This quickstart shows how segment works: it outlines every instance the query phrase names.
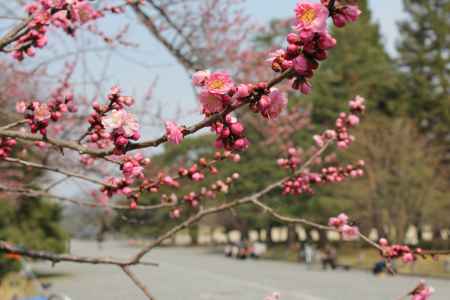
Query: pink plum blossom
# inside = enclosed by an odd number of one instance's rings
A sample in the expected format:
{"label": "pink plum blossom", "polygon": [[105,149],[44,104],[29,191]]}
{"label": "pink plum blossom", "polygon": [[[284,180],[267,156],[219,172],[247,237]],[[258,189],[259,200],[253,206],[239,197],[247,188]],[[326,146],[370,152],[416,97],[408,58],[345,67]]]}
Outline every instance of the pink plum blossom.
{"label": "pink plum blossom", "polygon": [[201,70],[203,71],[199,71],[193,74],[192,79],[192,83],[196,86],[203,86],[209,77],[211,73],[207,70]]}
{"label": "pink plum blossom", "polygon": [[24,101],[20,101],[16,103],[16,111],[19,113],[24,113],[26,110],[27,106],[25,102]]}
{"label": "pink plum blossom", "polygon": [[43,103],[39,103],[35,109],[34,115],[36,120],[41,122],[46,120],[50,119],[51,115],[50,111],[47,104]]}
{"label": "pink plum blossom", "polygon": [[167,137],[170,142],[174,144],[180,144],[183,139],[183,133],[181,128],[177,126],[174,122],[168,121],[165,123],[166,133]]}
{"label": "pink plum blossom", "polygon": [[212,94],[223,95],[227,94],[234,86],[234,85],[233,81],[228,73],[219,71],[213,73],[207,78],[206,83],[206,87],[208,91]]}
{"label": "pink plum blossom", "polygon": [[224,108],[224,104],[221,98],[217,95],[215,95],[206,90],[205,90],[200,93],[199,98],[204,112],[209,114],[219,112],[223,110]]}
{"label": "pink plum blossom", "polygon": [[342,9],[342,13],[345,17],[348,22],[353,22],[357,21],[362,12],[361,11],[358,6],[354,5],[347,5]]}
{"label": "pink plum blossom", "polygon": [[426,285],[425,281],[421,280],[417,287],[409,294],[412,296],[411,300],[429,300],[434,292],[434,288]]}
{"label": "pink plum blossom", "polygon": [[278,117],[286,107],[288,103],[288,101],[285,93],[282,92],[275,88],[271,88],[269,95],[264,95],[259,102],[259,108],[263,116],[268,119],[274,119]]}
{"label": "pink plum blossom", "polygon": [[357,239],[359,236],[359,231],[358,227],[354,226],[344,225],[340,228],[341,233],[344,240],[349,241]]}
{"label": "pink plum blossom", "polygon": [[117,129],[122,129],[127,137],[133,136],[139,129],[139,125],[136,120],[134,115],[123,110],[113,110],[110,115],[102,118],[102,124],[105,128],[107,130],[111,132]]}
{"label": "pink plum blossom", "polygon": [[326,32],[327,28],[327,19],[329,15],[329,11],[325,6],[320,3],[314,3],[310,2],[300,1],[297,5],[295,10],[296,18],[295,27],[300,33],[304,32],[313,33],[321,33]]}

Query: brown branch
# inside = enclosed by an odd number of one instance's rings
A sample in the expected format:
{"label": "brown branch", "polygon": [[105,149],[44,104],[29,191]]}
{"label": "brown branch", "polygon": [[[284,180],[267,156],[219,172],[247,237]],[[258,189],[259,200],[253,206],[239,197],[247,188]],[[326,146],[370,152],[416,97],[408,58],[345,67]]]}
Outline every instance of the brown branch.
{"label": "brown branch", "polygon": [[15,127],[26,123],[28,121],[24,120],[20,120],[22,121],[18,121],[2,126],[1,128],[0,126],[0,130],[6,130],[11,129]]}
{"label": "brown branch", "polygon": [[133,282],[145,295],[149,300],[155,300],[155,299],[149,291],[147,287],[140,281],[134,273],[132,273],[128,266],[121,266],[121,268],[123,271]]}
{"label": "brown branch", "polygon": [[[35,259],[38,259],[50,261],[55,264],[61,262],[68,262],[85,264],[104,265],[109,265],[126,266],[127,262],[123,260],[116,259],[108,257],[91,257],[70,255],[62,254],[58,254],[42,251],[27,250],[27,249],[17,246],[7,242],[0,240],[0,252],[4,252],[13,254],[17,254],[23,256]],[[158,263],[147,262],[143,262],[142,265],[153,266],[158,266]]]}
{"label": "brown branch", "polygon": [[[253,200],[252,203],[259,207],[263,209],[265,213],[267,213],[277,220],[287,224],[300,224],[309,226],[320,230],[329,231],[340,232],[332,227],[324,225],[307,220],[303,218],[295,218],[282,215],[277,212],[269,206],[257,200]],[[361,233],[359,233],[359,237],[360,237],[369,244],[382,252],[382,248],[379,245],[368,238],[368,237]]]}
{"label": "brown branch", "polygon": [[151,17],[146,14],[138,4],[135,4],[131,6],[135,12],[138,17],[144,25],[152,34],[168,51],[172,53],[179,63],[187,70],[196,70],[196,64],[185,56],[180,50],[176,48],[162,35],[160,30],[154,22]]}
{"label": "brown branch", "polygon": [[309,226],[320,230],[331,231],[336,231],[334,228],[317,223],[301,218],[296,218],[284,216],[276,212],[274,209],[267,205],[255,199],[256,200],[252,200],[252,203],[259,207],[263,209],[264,212],[270,215],[275,219],[284,223],[293,224],[301,224]]}
{"label": "brown branch", "polygon": [[[4,136],[31,141],[42,141],[52,145],[61,149],[70,149],[76,151],[81,154],[88,154],[92,156],[101,158],[113,154],[113,149],[93,149],[80,144],[75,141],[61,139],[49,137],[44,137],[40,135],[21,132],[20,131],[4,130],[0,130],[0,136]],[[226,115],[242,107],[248,103],[244,102],[236,106],[229,106],[223,111],[212,115],[196,124],[186,128],[183,133],[186,136],[191,135],[202,129],[211,125],[222,118]],[[156,139],[128,145],[128,151],[152,147],[156,147],[168,141],[165,134]],[[267,87],[270,88],[291,77],[294,71],[289,69],[271,80],[267,83]]]}
{"label": "brown branch", "polygon": [[37,197],[43,197],[72,203],[82,207],[97,208],[109,208],[117,210],[128,210],[147,211],[173,207],[175,205],[171,203],[164,203],[152,205],[145,206],[139,205],[135,208],[131,209],[130,207],[126,205],[102,204],[92,202],[76,200],[71,198],[57,195],[41,190],[30,189],[26,188],[13,188],[7,187],[0,185],[0,191],[25,195]]}
{"label": "brown branch", "polygon": [[[191,49],[195,49],[195,48],[191,41],[190,37],[185,35],[183,31],[170,17],[163,8],[155,3],[155,1],[151,0],[147,0],[147,1],[162,17],[182,38],[185,44],[186,43],[190,48]],[[177,47],[178,50],[182,47]]]}
{"label": "brown branch", "polygon": [[17,40],[28,32],[29,31],[25,30],[30,22],[32,21],[32,17],[28,17],[28,18],[18,24],[10,30],[7,34],[0,38],[0,51],[4,51],[4,48],[10,44]]}
{"label": "brown branch", "polygon": [[9,162],[22,165],[28,167],[36,168],[37,169],[41,169],[65,175],[68,177],[78,178],[93,183],[103,186],[112,186],[110,185],[105,183],[100,180],[93,178],[88,177],[84,175],[76,173],[56,167],[53,167],[41,164],[28,161],[26,161],[14,158],[7,157],[2,160]]}

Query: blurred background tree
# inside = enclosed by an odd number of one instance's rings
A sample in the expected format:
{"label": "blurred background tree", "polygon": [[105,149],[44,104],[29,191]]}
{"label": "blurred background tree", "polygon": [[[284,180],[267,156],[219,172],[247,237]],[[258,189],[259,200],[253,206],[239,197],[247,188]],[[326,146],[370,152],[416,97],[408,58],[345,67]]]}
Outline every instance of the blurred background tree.
{"label": "blurred background tree", "polygon": [[408,105],[408,112],[418,123],[423,132],[429,137],[438,141],[445,141],[450,152],[450,88],[449,84],[450,68],[450,39],[449,35],[450,21],[450,0],[404,0],[404,6],[409,18],[399,24],[401,38],[398,44],[399,59],[400,69],[404,77],[405,92],[404,96]]}

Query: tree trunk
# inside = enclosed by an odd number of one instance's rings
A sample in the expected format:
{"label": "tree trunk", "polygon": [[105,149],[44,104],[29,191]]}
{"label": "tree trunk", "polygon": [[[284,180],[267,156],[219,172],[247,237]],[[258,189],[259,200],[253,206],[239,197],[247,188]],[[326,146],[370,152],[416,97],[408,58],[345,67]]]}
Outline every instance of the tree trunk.
{"label": "tree trunk", "polygon": [[289,224],[288,227],[288,234],[286,242],[286,246],[289,248],[296,244],[299,241],[298,236],[295,229],[295,225],[293,224]]}
{"label": "tree trunk", "polygon": [[194,225],[189,227],[188,228],[188,233],[191,239],[191,245],[195,245],[194,246],[198,245],[198,226]]}
{"label": "tree trunk", "polygon": [[270,223],[266,228],[266,242],[269,247],[272,246],[273,246],[274,242],[273,243],[272,232],[273,224]]}

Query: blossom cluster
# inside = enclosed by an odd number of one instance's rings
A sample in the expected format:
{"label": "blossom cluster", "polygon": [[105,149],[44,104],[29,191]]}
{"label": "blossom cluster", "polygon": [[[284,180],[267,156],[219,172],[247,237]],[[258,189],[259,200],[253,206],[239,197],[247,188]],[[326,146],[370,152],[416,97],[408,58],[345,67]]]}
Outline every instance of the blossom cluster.
{"label": "blossom cluster", "polygon": [[[312,185],[316,184],[331,183],[338,183],[343,181],[349,177],[354,178],[363,176],[364,172],[364,161],[360,160],[356,165],[349,164],[346,166],[330,166],[322,168],[320,172],[312,172],[306,169],[293,178],[286,180],[283,184],[283,194],[299,195],[306,193],[313,193]],[[339,149],[346,149],[352,142],[355,138],[349,134],[348,130],[358,124],[360,120],[360,116],[365,110],[364,99],[358,96],[349,101],[349,113],[340,113],[336,123],[336,128],[327,130],[321,135],[316,135],[313,137],[319,150],[324,148],[328,142],[334,141]],[[288,151],[288,159],[282,158],[277,160],[278,165],[283,168],[289,168],[294,172],[301,162],[299,151],[291,147]]]}
{"label": "blossom cluster", "polygon": [[240,155],[233,153],[229,151],[224,151],[223,153],[219,152],[215,152],[213,160],[209,160],[205,157],[201,157],[196,163],[194,163],[189,167],[180,167],[178,170],[178,177],[173,177],[162,172],[158,173],[158,179],[156,180],[145,179],[141,186],[141,190],[146,190],[153,193],[159,192],[161,186],[166,186],[174,188],[178,188],[182,184],[177,180],[183,178],[188,178],[193,181],[201,181],[205,179],[207,175],[206,170],[212,175],[218,174],[218,170],[215,164],[219,161],[226,160],[232,161],[236,163],[240,161]]}
{"label": "blossom cluster", "polygon": [[[202,111],[206,116],[223,111],[229,108],[237,107],[246,103],[250,103],[251,109],[255,112],[259,112],[264,118],[271,119],[275,119],[280,115],[287,105],[287,99],[286,95],[275,88],[267,89],[267,84],[263,82],[256,84],[241,84],[236,86],[228,73],[219,71],[212,73],[208,71],[198,71],[193,76],[192,80],[194,85],[200,88],[199,95],[200,102],[202,106]],[[216,146],[227,150],[240,151],[244,150],[248,147],[249,143],[244,134],[245,127],[234,117],[228,114],[223,119],[216,122],[211,126],[213,130],[217,135]]]}
{"label": "blossom cluster", "polygon": [[3,137],[0,137],[0,159],[3,159],[7,157],[11,154],[13,148],[17,143],[15,139]]}
{"label": "blossom cluster", "polygon": [[244,135],[245,129],[244,125],[237,120],[237,118],[232,116],[229,114],[225,116],[224,121],[217,121],[211,126],[217,136],[215,144],[218,149],[223,148],[227,150],[234,151],[241,151],[246,149],[249,145],[249,141]]}
{"label": "blossom cluster", "polygon": [[329,141],[335,141],[338,148],[341,149],[347,149],[353,141],[354,137],[349,134],[349,129],[357,126],[360,122],[360,115],[365,112],[365,99],[360,96],[356,96],[355,98],[349,101],[349,105],[350,113],[341,112],[336,122],[334,130],[327,130],[321,135],[315,135],[314,139],[318,147],[322,147]]}
{"label": "blossom cluster", "polygon": [[218,172],[217,168],[213,165],[209,165],[209,163],[206,158],[200,158],[197,165],[197,163],[192,164],[189,168],[181,167],[179,168],[178,173],[180,177],[187,177],[194,181],[202,181],[205,177],[205,173],[201,170],[208,169],[209,169],[210,173],[214,175],[218,173]]}
{"label": "blossom cluster", "polygon": [[316,184],[333,183],[338,183],[343,181],[349,177],[353,178],[360,177],[364,175],[364,171],[363,169],[364,165],[364,161],[359,161],[356,167],[349,163],[346,167],[329,166],[331,167],[322,168],[320,172],[314,172],[306,171],[302,172],[298,175],[293,178],[286,180],[283,184],[283,194],[300,195],[306,193],[314,193],[312,186]]}
{"label": "blossom cluster", "polygon": [[[194,208],[198,207],[202,199],[214,199],[217,195],[217,193],[227,193],[231,185],[234,181],[238,180],[240,176],[239,173],[234,173],[228,177],[224,180],[218,180],[213,183],[208,187],[202,187],[200,192],[191,192],[183,196],[183,201],[191,207]],[[181,207],[177,207],[172,210],[170,214],[172,218],[177,218],[181,216],[182,211]]]}
{"label": "blossom cluster", "polygon": [[127,96],[122,96],[119,87],[113,87],[108,96],[108,104],[102,105],[95,101],[92,106],[94,111],[88,119],[90,126],[88,137],[90,142],[94,143],[100,148],[107,148],[111,143],[114,145],[114,149],[113,153],[119,155],[124,154],[129,143],[133,140],[137,140],[140,138],[139,125],[134,115],[126,111],[125,108],[134,104],[134,98]]}
{"label": "blossom cluster", "polygon": [[404,263],[409,263],[413,262],[417,260],[417,255],[421,255],[422,251],[421,247],[414,250],[412,250],[409,246],[405,245],[398,245],[400,244],[389,245],[389,243],[385,238],[381,238],[379,241],[379,245],[381,246],[382,250],[382,255],[388,259],[392,259],[401,258]]}
{"label": "blossom cluster", "polygon": [[337,216],[338,217],[333,217],[329,219],[328,226],[332,227],[342,234],[342,238],[345,240],[353,240],[358,238],[359,236],[359,229],[357,226],[353,226],[349,225],[349,219],[347,215],[343,213],[342,213]]}
{"label": "blossom cluster", "polygon": [[132,199],[131,206],[135,206],[137,201],[140,196],[138,192],[133,194],[134,190],[130,187],[135,183],[136,179],[144,179],[144,167],[151,163],[149,158],[144,158],[142,154],[138,153],[132,156],[130,155],[124,155],[121,162],[120,169],[122,172],[123,177],[121,178],[110,177],[106,179],[105,184],[100,191],[109,198],[116,194],[123,195],[127,197]]}
{"label": "blossom cluster", "polygon": [[291,169],[294,172],[302,161],[301,158],[301,154],[302,154],[300,150],[293,147],[290,147],[287,152],[288,152],[288,158],[281,158],[277,160],[277,162],[278,166]]}
{"label": "blossom cluster", "polygon": [[411,300],[426,300],[430,299],[430,298],[434,292],[434,288],[426,285],[425,281],[421,280],[420,282],[414,290],[409,293],[410,296],[411,294]]}
{"label": "blossom cluster", "polygon": [[[357,21],[361,13],[360,9],[356,5],[341,3],[343,1],[335,1],[334,7],[331,13],[332,18],[333,22],[336,27],[344,27],[348,23]],[[321,0],[321,3],[326,6],[329,6],[331,0]]]}
{"label": "blossom cluster", "polygon": [[272,65],[272,69],[276,72],[282,72],[292,68],[295,72],[292,82],[292,88],[299,90],[304,94],[308,94],[311,90],[312,86],[310,80],[313,76],[315,71],[319,66],[319,62],[327,59],[328,55],[327,51],[335,47],[336,41],[328,31],[327,24],[327,19],[330,15],[340,27],[344,26],[349,21],[356,21],[361,13],[357,6],[351,5],[342,5],[336,2],[336,7],[329,8],[327,0],[320,3],[315,3],[304,1],[298,3],[295,12],[295,22],[294,26],[295,32],[288,34],[287,39],[288,45],[286,49],[280,49],[272,53],[268,60]]}
{"label": "blossom cluster", "polygon": [[74,97],[72,93],[65,93],[65,88],[60,88],[53,93],[48,103],[43,103],[36,101],[29,103],[22,101],[16,102],[16,108],[17,112],[25,114],[25,117],[32,133],[36,133],[38,132],[44,136],[47,136],[47,128],[49,125],[50,121],[57,122],[63,117],[64,113],[68,112],[73,113],[77,112],[77,108],[74,103]]}
{"label": "blossom cluster", "polygon": [[25,9],[32,19],[27,25],[27,32],[18,39],[14,46],[13,57],[19,61],[24,59],[25,55],[32,57],[35,55],[35,49],[45,47],[48,41],[47,31],[50,25],[61,28],[70,35],[74,35],[77,26],[81,25],[91,20],[94,20],[102,16],[101,12],[95,10],[87,0],[37,0],[25,6]]}

